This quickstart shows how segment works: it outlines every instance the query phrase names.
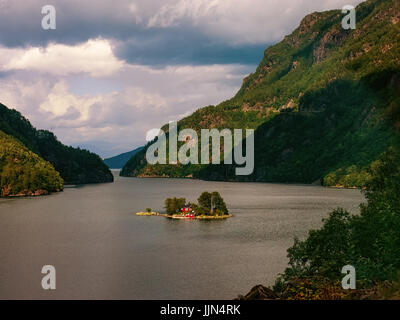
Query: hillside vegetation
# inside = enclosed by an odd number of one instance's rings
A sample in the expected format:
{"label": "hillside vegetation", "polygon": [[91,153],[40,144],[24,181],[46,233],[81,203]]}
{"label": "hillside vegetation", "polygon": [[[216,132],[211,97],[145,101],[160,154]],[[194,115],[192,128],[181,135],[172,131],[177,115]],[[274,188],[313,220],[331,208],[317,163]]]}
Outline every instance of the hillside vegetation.
{"label": "hillside vegetation", "polygon": [[0,196],[4,197],[9,196],[40,195],[47,194],[51,192],[61,191],[63,188],[63,180],[58,173],[50,163],[44,160],[26,147],[16,139],[0,131]]}
{"label": "hillside vegetation", "polygon": [[[294,245],[287,250],[289,262],[288,266],[278,278],[272,288],[267,288],[261,285],[255,287],[245,296],[240,296],[239,299],[325,300],[352,299],[370,299],[377,300],[400,299],[400,145],[391,146],[368,170],[369,176],[364,193],[368,202],[360,205],[360,214],[354,215],[343,209],[338,208],[331,212],[328,218],[323,220],[323,226],[317,230],[311,230],[305,240],[295,239]],[[355,288],[348,290],[343,288],[341,281],[343,279],[342,268],[349,265],[356,271],[356,283]]]}
{"label": "hillside vegetation", "polygon": [[202,128],[211,129],[255,128],[255,170],[251,176],[236,176],[233,165],[147,165],[145,158],[146,148],[131,158],[120,174],[126,176],[148,176],[191,177],[213,180],[245,180],[250,181],[316,183],[349,187],[364,185],[369,177],[368,168],[386,150],[399,139],[394,129],[400,127],[400,3],[396,0],[368,0],[357,7],[357,30],[344,30],[341,25],[342,12],[337,10],[311,14],[305,17],[298,28],[279,43],[268,48],[256,72],[245,78],[241,88],[233,98],[216,106],[209,106],[198,110],[178,123],[179,129],[192,128],[199,132]]}
{"label": "hillside vegetation", "polygon": [[113,176],[108,167],[104,164],[99,156],[88,151],[63,145],[62,143],[58,141],[54,134],[45,130],[36,130],[27,119],[22,116],[18,111],[9,109],[0,103],[0,129],[5,133],[14,137],[20,141],[28,148],[38,155],[52,164],[64,180],[66,184],[79,184],[113,182]]}

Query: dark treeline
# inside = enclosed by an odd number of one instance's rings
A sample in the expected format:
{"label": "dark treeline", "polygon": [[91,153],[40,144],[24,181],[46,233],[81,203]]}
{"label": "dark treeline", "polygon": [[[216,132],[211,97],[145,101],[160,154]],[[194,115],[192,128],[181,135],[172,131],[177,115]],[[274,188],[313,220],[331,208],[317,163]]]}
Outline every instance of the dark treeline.
{"label": "dark treeline", "polygon": [[0,129],[5,133],[14,137],[20,141],[28,148],[41,157],[51,163],[60,174],[66,184],[79,184],[113,182],[113,176],[108,167],[104,164],[99,156],[88,151],[63,145],[62,143],[58,141],[54,134],[45,130],[36,130],[27,119],[22,116],[18,111],[9,109],[0,103]]}

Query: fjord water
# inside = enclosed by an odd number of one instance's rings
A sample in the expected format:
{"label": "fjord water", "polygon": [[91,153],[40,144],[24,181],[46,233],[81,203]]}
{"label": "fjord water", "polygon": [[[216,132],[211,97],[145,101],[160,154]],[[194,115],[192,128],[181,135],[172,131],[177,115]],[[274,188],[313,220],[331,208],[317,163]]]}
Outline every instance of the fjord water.
{"label": "fjord water", "polygon": [[[0,199],[0,299],[53,299],[230,299],[247,292],[255,284],[272,284],[277,274],[283,271],[287,263],[286,249],[293,244],[294,236],[304,238],[309,230],[321,226],[321,219],[327,216],[329,211],[340,206],[357,213],[359,205],[364,199],[360,191],[333,189],[314,186],[252,183],[234,183],[187,180],[119,178],[115,171],[116,181],[112,184],[87,185],[75,188],[67,188],[64,192],[44,197],[16,199]],[[225,221],[174,221],[159,217],[136,217],[135,213],[149,207],[155,210],[162,210],[164,198],[175,196],[184,197],[193,202],[204,190],[220,192],[234,217]],[[56,290],[46,291],[41,288],[41,270],[44,265],[53,265],[56,269]]]}

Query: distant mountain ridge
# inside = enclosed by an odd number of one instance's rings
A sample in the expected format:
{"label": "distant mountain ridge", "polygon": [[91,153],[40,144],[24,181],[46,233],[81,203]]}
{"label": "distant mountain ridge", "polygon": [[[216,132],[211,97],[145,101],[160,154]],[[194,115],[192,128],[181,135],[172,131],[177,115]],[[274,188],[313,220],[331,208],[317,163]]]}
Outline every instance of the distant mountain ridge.
{"label": "distant mountain ridge", "polygon": [[102,161],[111,169],[122,169],[132,156],[136,155],[135,154],[143,149],[143,147],[139,147],[131,151],[120,154],[116,156],[105,159]]}
{"label": "distant mountain ridge", "polygon": [[17,111],[9,108],[0,103],[0,130],[9,135],[17,139],[29,149],[45,160],[51,163],[60,174],[66,184],[80,184],[113,182],[113,176],[108,167],[104,164],[99,156],[88,151],[63,145],[62,143],[58,141],[54,134],[46,130],[38,130],[33,127],[30,122]]}
{"label": "distant mountain ridge", "polygon": [[145,159],[146,148],[131,158],[121,172],[122,176],[148,176],[193,177],[208,180],[217,180],[310,183],[319,181],[325,185],[350,186],[362,186],[368,177],[367,168],[398,138],[395,129],[400,123],[400,0],[369,0],[357,6],[357,30],[344,30],[341,25],[343,14],[338,10],[310,14],[303,19],[299,27],[279,43],[268,48],[256,72],[245,78],[242,87],[234,97],[216,106],[210,106],[200,109],[178,122],[179,129],[192,128],[196,130],[216,128],[220,129],[255,128],[255,169],[252,175],[239,177],[234,174],[234,165],[148,165]]}

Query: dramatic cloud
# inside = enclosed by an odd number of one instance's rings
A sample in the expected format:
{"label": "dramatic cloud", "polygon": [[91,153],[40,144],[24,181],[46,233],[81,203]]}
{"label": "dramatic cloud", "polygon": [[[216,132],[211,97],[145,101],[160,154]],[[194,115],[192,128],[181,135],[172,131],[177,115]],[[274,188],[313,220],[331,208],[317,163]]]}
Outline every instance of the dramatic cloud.
{"label": "dramatic cloud", "polygon": [[239,87],[242,78],[250,71],[250,67],[235,65],[183,66],[171,66],[163,68],[153,68],[137,65],[126,65],[123,69],[102,78],[94,78],[89,75],[70,75],[61,77],[53,74],[45,74],[41,72],[19,71],[0,78],[0,102],[17,109],[30,119],[36,127],[52,130],[65,143],[89,148],[105,156],[110,156],[130,149],[145,143],[146,133],[149,129],[160,127],[168,121],[177,120],[189,114],[199,107],[211,104],[216,104],[232,96]]}
{"label": "dramatic cloud", "polygon": [[359,4],[363,0],[326,0],[322,1],[308,0],[150,0],[121,0],[115,1],[87,0],[83,1],[73,0],[53,0],[57,15],[57,29],[50,31],[42,30],[41,25],[43,2],[38,0],[26,0],[22,2],[11,0],[3,0],[0,14],[0,43],[9,47],[46,46],[51,42],[67,44],[76,44],[100,37],[107,39],[114,39],[118,44],[117,54],[131,62],[151,65],[229,63],[258,63],[266,46],[279,40],[294,29],[305,15],[312,12],[340,8],[346,4]]}
{"label": "dramatic cloud", "polygon": [[99,39],[94,40],[90,40],[85,43],[71,46],[60,44],[51,44],[44,48],[34,47],[26,49],[8,49],[0,48],[0,54],[4,55],[2,59],[7,58],[10,60],[3,65],[3,70],[7,71],[12,70],[16,70],[37,71],[54,75],[63,76],[75,73],[87,73],[94,77],[106,76],[115,72],[122,68],[124,63],[115,58],[109,41]]}
{"label": "dramatic cloud", "polygon": [[233,96],[240,87],[243,77],[254,71],[268,45],[278,41],[291,32],[305,15],[312,12],[339,8],[347,4],[359,4],[361,0],[153,0],[119,0],[115,1],[97,0],[52,0],[51,4],[56,7],[57,30],[45,30],[41,28],[42,6],[50,4],[41,0],[0,0],[0,102],[21,111],[36,127],[52,130],[66,144],[85,147],[106,157],[132,149],[145,143],[146,133],[149,129],[158,128],[169,121],[179,119],[206,105],[213,105]]}
{"label": "dramatic cloud", "polygon": [[264,44],[277,41],[296,27],[305,15],[314,11],[319,11],[342,8],[344,5],[361,3],[361,0],[327,0],[323,1],[303,0],[253,0],[249,1],[237,0],[179,0],[172,3],[163,5],[148,21],[148,27],[152,28],[157,27],[164,28],[177,27],[187,25],[200,29],[210,37],[214,37],[231,44]]}

